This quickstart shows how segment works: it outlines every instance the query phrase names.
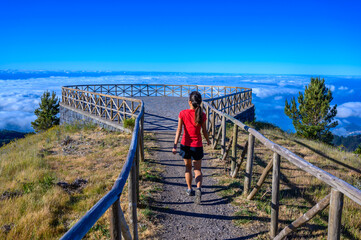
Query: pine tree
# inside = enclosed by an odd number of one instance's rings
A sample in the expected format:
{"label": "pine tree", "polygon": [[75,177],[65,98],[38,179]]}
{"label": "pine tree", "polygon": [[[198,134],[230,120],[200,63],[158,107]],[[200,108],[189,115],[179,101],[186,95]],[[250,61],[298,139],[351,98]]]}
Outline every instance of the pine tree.
{"label": "pine tree", "polygon": [[311,83],[305,88],[304,95],[299,91],[298,102],[299,106],[298,107],[294,96],[290,103],[290,105],[286,99],[285,106],[285,114],[293,120],[293,124],[297,132],[297,135],[308,139],[319,140],[331,144],[333,136],[330,130],[338,125],[338,122],[333,120],[337,113],[337,104],[331,108],[330,104],[333,99],[331,90],[326,87],[324,79],[316,78],[311,78]]}
{"label": "pine tree", "polygon": [[37,108],[34,112],[37,117],[38,117],[34,122],[30,122],[35,131],[38,132],[46,130],[50,128],[55,125],[59,125],[59,117],[57,116],[59,112],[59,100],[54,91],[52,93],[50,97],[50,91],[45,91],[42,96],[39,104],[39,108]]}

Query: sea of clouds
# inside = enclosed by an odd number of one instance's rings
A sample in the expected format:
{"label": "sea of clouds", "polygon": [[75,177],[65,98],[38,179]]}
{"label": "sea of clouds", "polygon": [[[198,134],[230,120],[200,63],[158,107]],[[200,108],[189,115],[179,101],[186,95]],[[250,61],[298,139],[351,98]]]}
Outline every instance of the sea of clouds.
{"label": "sea of clouds", "polygon": [[[16,79],[16,75],[10,80],[0,78],[0,129],[6,129],[26,132],[33,131],[30,123],[36,118],[33,112],[38,106],[42,93],[46,90],[55,91],[60,98],[61,94],[61,86],[81,84],[124,83],[183,84],[218,85],[248,87],[253,89],[253,101],[256,107],[256,116],[257,120],[266,121],[276,124],[285,130],[294,131],[291,120],[286,117],[284,113],[284,108],[285,100],[298,96],[299,91],[303,91],[305,86],[310,82],[310,76],[302,75],[223,75],[210,74],[208,75],[202,74],[135,74],[133,75],[99,76],[95,77],[84,76],[82,77],[62,76],[40,77],[32,77],[24,79]],[[361,133],[361,99],[360,95],[361,81],[361,77],[337,76],[324,76],[328,88],[332,90],[334,99],[331,104],[338,104],[338,113],[336,119],[340,124],[333,132],[339,135],[347,135],[353,133]]]}

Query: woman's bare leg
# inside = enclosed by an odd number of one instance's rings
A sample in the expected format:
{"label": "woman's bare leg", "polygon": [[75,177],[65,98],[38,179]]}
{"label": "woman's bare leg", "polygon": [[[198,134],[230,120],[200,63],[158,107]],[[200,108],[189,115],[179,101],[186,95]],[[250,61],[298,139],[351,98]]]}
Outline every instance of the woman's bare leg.
{"label": "woman's bare leg", "polygon": [[192,163],[191,159],[184,159],[186,169],[185,172],[185,177],[188,188],[189,189],[193,188],[192,187]]}
{"label": "woman's bare leg", "polygon": [[201,188],[202,182],[202,177],[201,166],[202,160],[195,160],[197,161],[193,161],[194,167],[195,176],[195,180],[197,187],[197,188]]}

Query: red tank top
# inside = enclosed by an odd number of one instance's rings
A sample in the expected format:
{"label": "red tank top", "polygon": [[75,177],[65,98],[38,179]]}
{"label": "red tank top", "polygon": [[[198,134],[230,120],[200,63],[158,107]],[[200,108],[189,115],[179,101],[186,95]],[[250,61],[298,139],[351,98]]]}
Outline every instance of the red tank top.
{"label": "red tank top", "polygon": [[[201,124],[196,125],[195,120],[195,110],[193,109],[185,109],[187,110],[182,110],[179,114],[179,118],[182,119],[183,123],[184,132],[182,137],[181,144],[185,146],[194,147],[202,147],[202,139],[200,131],[201,129]],[[202,112],[202,122],[206,121],[206,114]]]}

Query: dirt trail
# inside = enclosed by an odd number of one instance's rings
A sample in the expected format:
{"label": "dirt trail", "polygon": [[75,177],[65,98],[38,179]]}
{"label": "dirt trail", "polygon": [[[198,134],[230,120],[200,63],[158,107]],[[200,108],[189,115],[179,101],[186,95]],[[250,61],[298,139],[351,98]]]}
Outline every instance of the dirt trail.
{"label": "dirt trail", "polygon": [[215,172],[215,168],[211,166],[207,163],[210,159],[206,152],[202,165],[203,178],[202,195],[202,201],[201,205],[194,204],[194,196],[187,196],[185,192],[186,186],[184,175],[185,168],[183,160],[179,154],[173,155],[171,151],[173,144],[175,135],[175,131],[177,127],[178,115],[181,110],[189,108],[187,98],[171,97],[138,97],[145,102],[145,130],[153,132],[156,134],[157,141],[159,148],[155,157],[155,163],[164,167],[163,180],[163,190],[152,205],[152,210],[156,212],[164,228],[158,239],[247,239],[251,239],[259,235],[250,233],[259,231],[253,231],[237,228],[231,221],[240,217],[234,216],[236,208],[230,204],[228,198],[222,198],[218,193],[226,187],[217,185],[217,182],[211,177]]}
{"label": "dirt trail", "polygon": [[158,239],[250,239],[254,236],[249,235],[243,230],[233,225],[232,220],[237,218],[233,216],[236,210],[228,201],[228,200],[217,195],[217,193],[225,187],[219,186],[211,176],[215,169],[208,166],[207,162],[210,159],[205,155],[202,168],[204,179],[202,189],[202,201],[201,205],[194,204],[194,196],[188,196],[185,194],[186,186],[184,175],[184,165],[183,161],[179,155],[172,155],[171,150],[174,139],[174,132],[161,132],[156,134],[158,142],[160,147],[157,156],[157,164],[164,166],[164,172],[163,177],[164,189],[159,198],[153,205],[153,210],[159,214],[164,231]]}

